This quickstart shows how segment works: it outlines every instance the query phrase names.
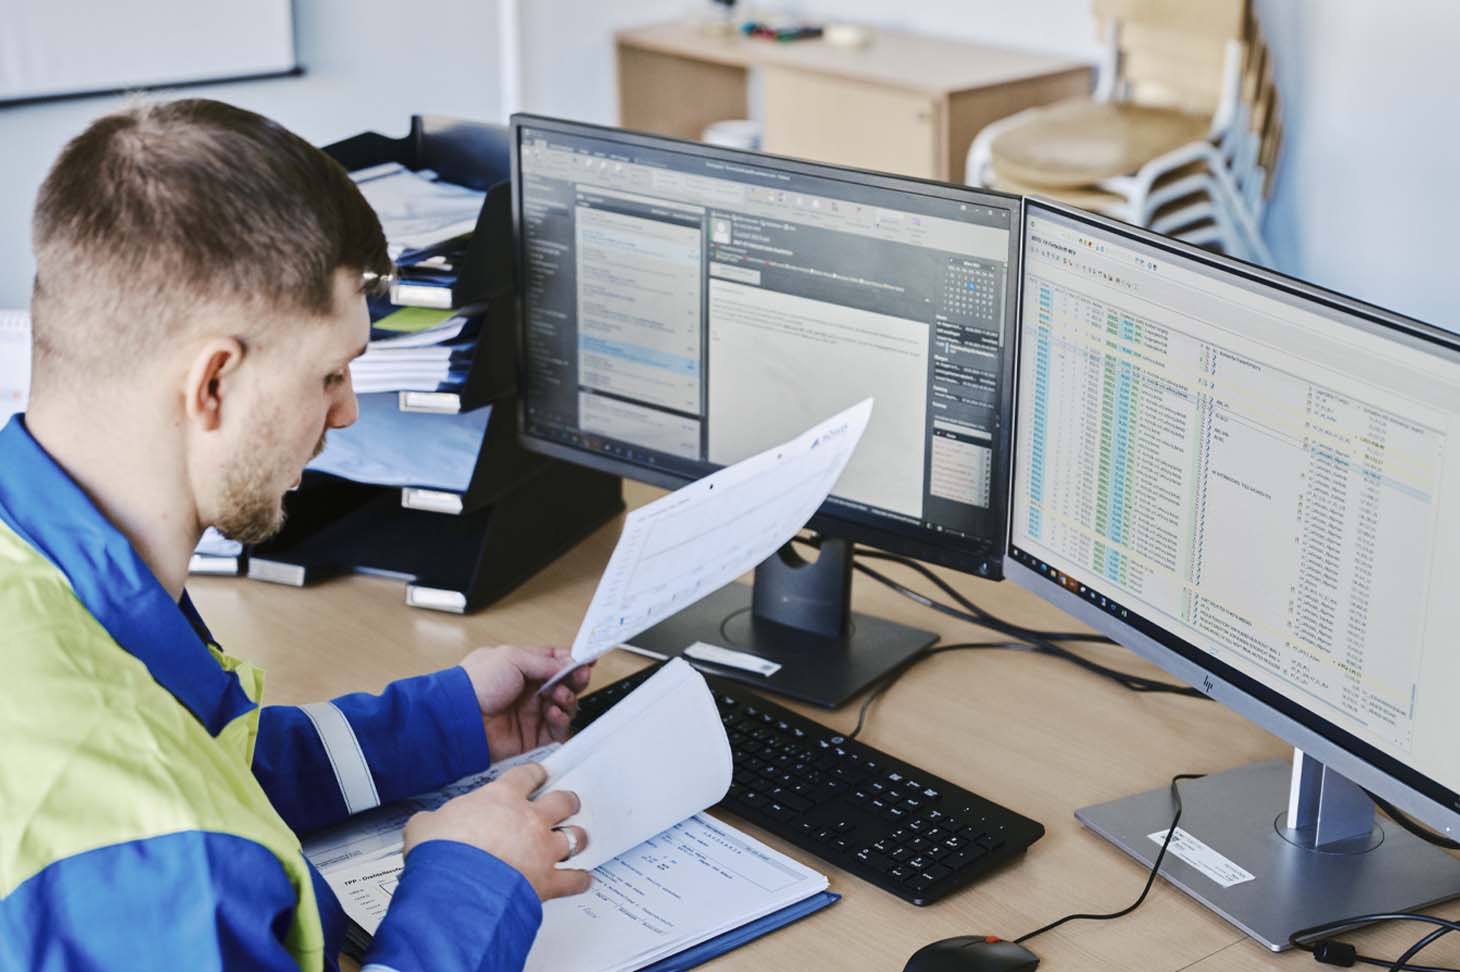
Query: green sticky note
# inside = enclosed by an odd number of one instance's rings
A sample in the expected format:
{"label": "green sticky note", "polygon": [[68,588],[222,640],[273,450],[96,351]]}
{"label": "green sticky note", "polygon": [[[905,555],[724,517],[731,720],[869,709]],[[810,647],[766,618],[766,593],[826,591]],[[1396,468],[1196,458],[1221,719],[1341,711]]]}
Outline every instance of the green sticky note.
{"label": "green sticky note", "polygon": [[442,324],[453,315],[454,310],[413,307],[404,307],[372,323],[372,328],[376,329],[406,333],[416,333]]}

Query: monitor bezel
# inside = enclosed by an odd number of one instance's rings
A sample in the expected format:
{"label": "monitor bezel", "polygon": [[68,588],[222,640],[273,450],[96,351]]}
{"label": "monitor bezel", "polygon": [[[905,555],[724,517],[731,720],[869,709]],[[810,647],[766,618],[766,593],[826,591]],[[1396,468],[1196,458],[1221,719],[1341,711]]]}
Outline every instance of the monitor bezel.
{"label": "monitor bezel", "polygon": [[1116,617],[1107,609],[1061,585],[1052,568],[1038,569],[1043,562],[1014,543],[1013,493],[1017,476],[1019,358],[1023,347],[1024,255],[1030,218],[1042,215],[1057,216],[1186,259],[1372,323],[1382,329],[1402,332],[1460,357],[1460,335],[1232,257],[1220,255],[1122,222],[1045,200],[1027,198],[1020,233],[1020,268],[1014,341],[1009,357],[1015,371],[1014,398],[1008,413],[1011,434],[1005,577],[1127,648],[1369,790],[1378,793],[1409,814],[1448,834],[1460,827],[1460,794],[1301,705],[1178,637],[1142,620],[1159,638]]}
{"label": "monitor bezel", "polygon": [[[1017,272],[1022,222],[1022,197],[1006,193],[785,157],[767,153],[724,148],[686,140],[518,112],[511,117],[512,243],[514,257],[518,400],[516,420],[518,442],[529,451],[664,488],[679,488],[692,480],[688,477],[527,434],[524,390],[526,386],[526,324],[522,259],[522,183],[520,169],[521,129],[534,128],[755,165],[768,165],[797,174],[848,181],[890,190],[914,189],[922,194],[952,201],[1007,209],[1010,217],[1010,280],[1006,292],[1005,328],[994,471],[990,497],[1009,496],[1010,412],[1013,402],[1011,350],[1017,315]],[[1008,504],[996,508],[987,545],[971,550],[962,538],[940,543],[922,527],[884,527],[844,515],[836,506],[824,505],[806,526],[817,532],[942,565],[991,580],[1001,580],[1008,529]]]}

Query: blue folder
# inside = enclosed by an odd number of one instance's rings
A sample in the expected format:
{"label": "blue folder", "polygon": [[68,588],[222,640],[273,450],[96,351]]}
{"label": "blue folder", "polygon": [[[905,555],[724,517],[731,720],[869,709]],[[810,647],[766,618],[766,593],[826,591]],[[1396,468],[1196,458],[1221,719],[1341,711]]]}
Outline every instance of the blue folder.
{"label": "blue folder", "polygon": [[841,895],[827,890],[817,894],[668,957],[644,968],[639,972],[683,972],[817,911],[840,900]]}

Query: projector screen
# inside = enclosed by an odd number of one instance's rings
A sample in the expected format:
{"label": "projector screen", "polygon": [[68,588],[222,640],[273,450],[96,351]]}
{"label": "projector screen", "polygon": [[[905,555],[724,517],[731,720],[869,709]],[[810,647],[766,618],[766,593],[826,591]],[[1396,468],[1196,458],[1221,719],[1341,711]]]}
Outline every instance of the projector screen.
{"label": "projector screen", "polygon": [[5,0],[0,18],[0,103],[46,99],[131,89],[289,73],[297,68],[294,40],[292,0],[132,0],[99,4],[94,0]]}

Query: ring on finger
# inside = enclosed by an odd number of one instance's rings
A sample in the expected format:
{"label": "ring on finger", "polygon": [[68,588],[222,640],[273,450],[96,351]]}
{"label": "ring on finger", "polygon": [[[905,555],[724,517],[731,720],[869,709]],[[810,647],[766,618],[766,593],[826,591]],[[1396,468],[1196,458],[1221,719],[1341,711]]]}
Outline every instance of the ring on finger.
{"label": "ring on finger", "polygon": [[575,856],[580,850],[580,845],[576,830],[571,827],[553,828],[561,833],[567,839],[568,847],[567,852],[561,860],[568,860]]}

